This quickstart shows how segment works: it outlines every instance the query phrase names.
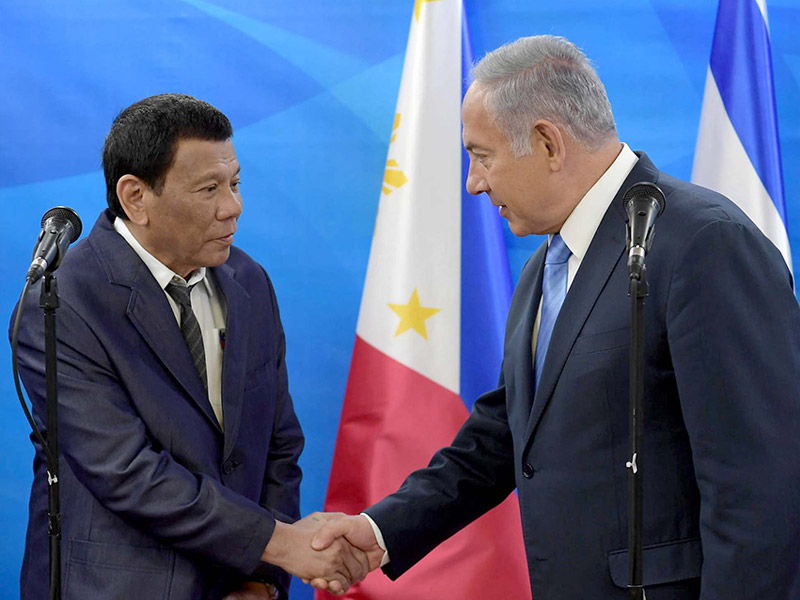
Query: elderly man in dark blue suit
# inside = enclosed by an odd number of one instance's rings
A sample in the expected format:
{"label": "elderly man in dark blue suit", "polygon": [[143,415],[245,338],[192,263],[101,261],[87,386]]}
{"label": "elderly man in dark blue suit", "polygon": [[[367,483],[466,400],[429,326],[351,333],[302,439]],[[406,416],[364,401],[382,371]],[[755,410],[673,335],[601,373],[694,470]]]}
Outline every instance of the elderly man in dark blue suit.
{"label": "elderly man in dark blue suit", "polygon": [[[622,599],[627,597],[626,505],[630,315],[623,194],[634,182],[651,182],[661,187],[667,200],[647,263],[650,294],[646,302],[644,409],[644,583],[648,600],[796,600],[800,593],[800,315],[789,271],[777,249],[730,200],[659,172],[647,156],[620,143],[604,88],[584,54],[563,38],[539,36],[518,40],[487,55],[474,69],[475,80],[463,103],[463,139],[471,160],[466,189],[474,194],[485,192],[517,235],[549,234],[549,238],[524,267],[509,310],[500,386],[477,400],[471,415],[450,446],[438,451],[427,468],[411,474],[399,491],[365,510],[365,515],[332,519],[313,541],[320,549],[341,534],[368,551],[372,568],[380,564],[391,578],[398,577],[442,541],[518,489],[532,595],[535,600]],[[480,595],[491,598],[491,580]]]}
{"label": "elderly man in dark blue suit", "polygon": [[[147,98],[125,109],[115,120],[104,147],[103,158],[109,208],[101,214],[89,236],[68,252],[58,273],[61,303],[57,320],[61,475],[63,598],[76,600],[129,599],[238,599],[286,597],[290,573],[306,578],[326,575],[338,591],[365,574],[366,558],[346,544],[322,553],[310,549],[315,517],[298,522],[301,472],[297,462],[304,442],[288,390],[284,337],[274,291],[265,270],[232,244],[242,206],[239,169],[229,120],[213,106],[188,96],[169,94]],[[20,592],[24,600],[48,598],[46,461],[37,443],[29,523]],[[20,371],[41,427],[45,399],[43,329],[37,290],[33,290],[23,313],[19,349]]]}

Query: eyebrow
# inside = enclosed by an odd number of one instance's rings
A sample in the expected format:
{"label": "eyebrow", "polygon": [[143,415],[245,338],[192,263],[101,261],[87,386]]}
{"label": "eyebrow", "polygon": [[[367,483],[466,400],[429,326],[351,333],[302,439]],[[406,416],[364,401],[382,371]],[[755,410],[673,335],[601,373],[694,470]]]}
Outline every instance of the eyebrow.
{"label": "eyebrow", "polygon": [[[220,170],[216,169],[211,169],[194,178],[193,181],[194,181],[193,185],[198,185],[210,180],[216,181],[220,179]],[[241,166],[240,164],[234,173],[233,173],[232,177],[235,177],[239,175],[241,171]]]}

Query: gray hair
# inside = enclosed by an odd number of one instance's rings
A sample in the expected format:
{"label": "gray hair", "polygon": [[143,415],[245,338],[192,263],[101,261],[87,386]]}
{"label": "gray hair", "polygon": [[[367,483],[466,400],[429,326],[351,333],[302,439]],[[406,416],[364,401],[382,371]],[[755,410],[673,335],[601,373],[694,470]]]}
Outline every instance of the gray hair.
{"label": "gray hair", "polygon": [[530,137],[532,124],[539,119],[546,119],[563,128],[588,150],[595,150],[616,134],[614,119],[605,89],[590,61],[580,49],[562,37],[540,35],[522,38],[502,46],[484,56],[473,69],[473,79],[487,89],[483,104],[496,125],[508,140],[515,155],[522,156],[531,153]]}

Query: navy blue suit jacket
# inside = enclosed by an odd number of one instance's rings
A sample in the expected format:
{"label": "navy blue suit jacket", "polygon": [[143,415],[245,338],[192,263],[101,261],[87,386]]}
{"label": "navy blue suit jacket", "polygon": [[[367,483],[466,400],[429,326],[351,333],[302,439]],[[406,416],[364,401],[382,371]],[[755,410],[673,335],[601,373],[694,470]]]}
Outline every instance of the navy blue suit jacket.
{"label": "navy blue suit jacket", "polygon": [[436,453],[429,467],[411,475],[399,491],[367,510],[382,530],[392,560],[384,570],[397,578],[437,544],[518,489],[532,593],[535,600],[618,599],[627,598],[627,488],[630,306],[622,193],[636,181],[656,182],[666,194],[667,208],[659,220],[647,265],[650,294],[646,301],[644,444],[641,460],[644,476],[644,582],[649,600],[800,599],[800,314],[788,270],[778,251],[733,203],[719,195],[660,173],[643,154],[604,217],[569,290],[556,322],[539,386],[534,398],[531,347],[532,326],[540,298],[545,247],[540,247],[523,269],[509,312],[500,387],[481,397],[451,446]]}
{"label": "navy blue suit jacket", "polygon": [[[286,589],[289,578],[283,571],[259,562],[277,520],[292,521],[299,517],[299,455],[304,442],[287,387],[284,336],[271,283],[261,267],[236,247],[225,264],[211,270],[228,306],[222,384],[224,433],[218,424],[167,299],[145,265],[112,226],[113,215],[102,213],[89,236],[69,251],[57,273],[60,305],[57,311],[61,504],[63,517],[62,564],[63,598],[79,600],[110,598],[189,600],[220,597],[251,576],[270,578]],[[23,600],[47,599],[48,579],[46,463],[36,442],[34,478],[21,586]],[[42,318],[38,285],[31,290],[24,309],[19,344],[20,372],[39,424],[43,427],[45,398]]]}

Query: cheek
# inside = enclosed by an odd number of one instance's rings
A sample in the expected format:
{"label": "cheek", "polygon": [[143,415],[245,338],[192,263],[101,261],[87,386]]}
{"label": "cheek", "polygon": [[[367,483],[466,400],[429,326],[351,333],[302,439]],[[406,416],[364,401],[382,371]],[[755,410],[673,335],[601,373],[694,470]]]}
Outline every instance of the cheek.
{"label": "cheek", "polygon": [[161,229],[176,236],[184,229],[191,227],[193,219],[191,209],[181,203],[174,203],[166,204],[155,216]]}
{"label": "cheek", "polygon": [[207,238],[209,234],[213,230],[216,220],[213,212],[196,209],[184,212],[186,213],[178,216],[173,222],[176,231],[184,231],[191,234],[192,237],[198,240]]}
{"label": "cheek", "polygon": [[536,195],[540,193],[541,185],[529,171],[524,169],[516,169],[512,172],[506,173],[504,179],[508,192],[512,194],[518,203],[525,205],[529,205]]}

